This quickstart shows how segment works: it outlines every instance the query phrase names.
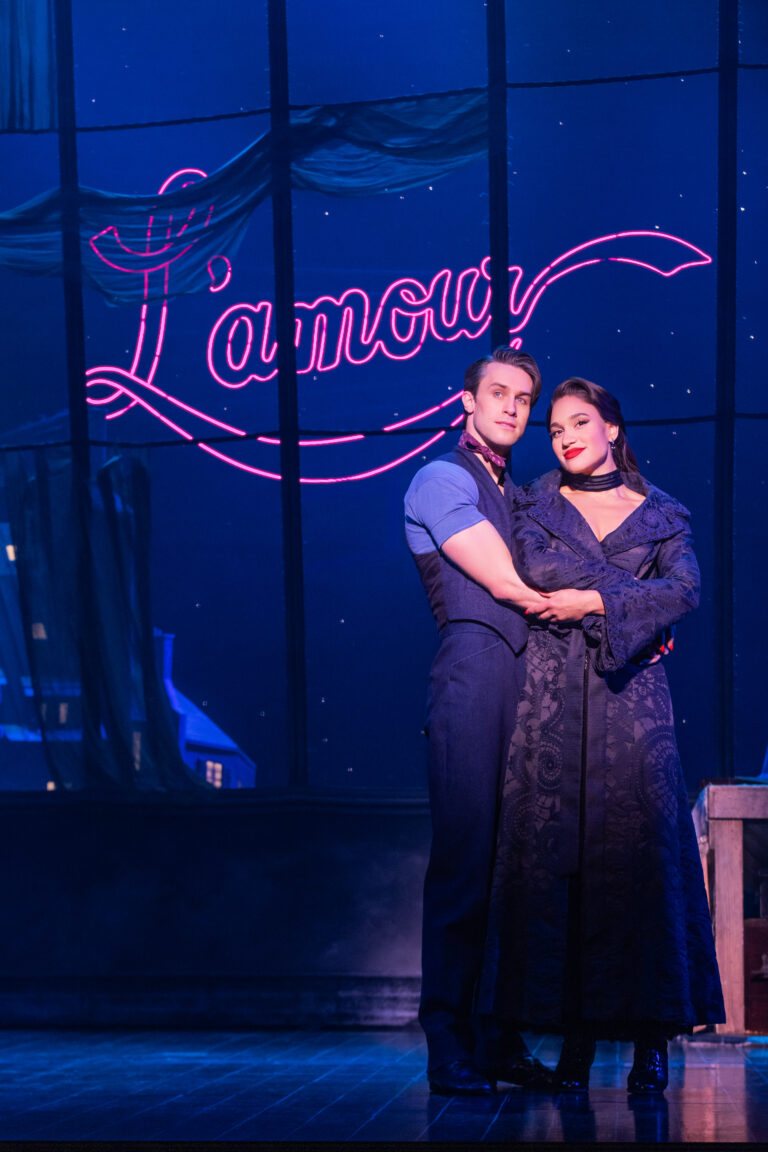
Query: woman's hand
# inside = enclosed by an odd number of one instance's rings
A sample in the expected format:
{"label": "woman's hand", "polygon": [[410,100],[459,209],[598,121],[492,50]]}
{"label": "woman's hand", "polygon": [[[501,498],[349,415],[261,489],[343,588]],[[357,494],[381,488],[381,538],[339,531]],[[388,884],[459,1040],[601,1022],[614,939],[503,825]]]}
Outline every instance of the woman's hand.
{"label": "woman's hand", "polygon": [[563,589],[548,594],[546,608],[530,608],[526,610],[526,615],[535,615],[538,620],[565,623],[579,622],[587,615],[592,614],[605,615],[603,600],[599,593],[592,590]]}

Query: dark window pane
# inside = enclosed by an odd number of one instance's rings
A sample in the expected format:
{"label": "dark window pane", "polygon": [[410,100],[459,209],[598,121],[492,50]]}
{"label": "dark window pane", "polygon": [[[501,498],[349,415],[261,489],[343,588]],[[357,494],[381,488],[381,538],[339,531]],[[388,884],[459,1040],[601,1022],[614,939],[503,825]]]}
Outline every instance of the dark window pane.
{"label": "dark window pane", "polygon": [[290,63],[290,96],[293,103],[320,103],[356,101],[484,85],[486,81],[485,5],[456,0],[423,0],[418,5],[405,0],[390,0],[385,4],[351,4],[337,1],[319,6],[288,0],[288,36]]}
{"label": "dark window pane", "polygon": [[[86,293],[87,360],[90,376],[92,434],[99,439],[137,442],[176,441],[178,447],[149,451],[153,512],[153,624],[173,638],[172,696],[179,708],[182,749],[189,767],[218,787],[276,786],[286,783],[285,647],[282,578],[282,534],[279,483],[263,477],[266,453],[270,469],[274,448],[251,441],[239,442],[235,432],[272,431],[278,426],[276,379],[224,381],[214,371],[227,358],[227,338],[236,315],[272,297],[271,209],[265,202],[253,212],[238,252],[215,262],[208,290],[163,301],[158,284],[152,279],[150,301],[111,307],[93,289]],[[240,151],[265,126],[262,120],[115,133],[95,133],[81,138],[89,183],[155,191],[178,169],[214,170]],[[184,437],[233,437],[204,447],[183,444]],[[170,292],[182,261],[195,263],[194,247],[169,269]],[[237,362],[245,343],[241,325],[233,337],[232,356]]]}
{"label": "dark window pane", "polygon": [[286,749],[285,656],[282,575],[280,492],[277,484],[238,471],[192,446],[150,452],[153,522],[152,570],[154,625],[173,637],[172,702],[182,720],[180,735],[184,759],[199,775],[221,777],[223,787],[280,786],[287,782]]}
{"label": "dark window pane", "polygon": [[768,72],[742,72],[739,78],[739,182],[738,205],[739,241],[737,267],[738,282],[737,301],[737,410],[745,412],[768,412],[768,391],[765,380],[766,340],[764,318],[768,309],[768,286],[766,282],[766,264],[768,260],[768,225],[765,208],[768,183],[768,166],[765,150],[761,145],[768,87]]}
{"label": "dark window pane", "polygon": [[[715,251],[716,158],[712,144],[716,127],[716,81],[710,76],[685,81],[669,80],[594,89],[514,91],[509,96],[509,118],[512,135],[510,166],[510,263],[523,268],[515,303],[517,313],[513,328],[528,350],[541,359],[545,372],[545,393],[567,375],[581,375],[614,388],[627,402],[627,417],[639,419],[711,414],[714,402],[715,272],[712,261]],[[685,134],[686,150],[678,147]]]}
{"label": "dark window pane", "polygon": [[265,0],[256,0],[246,5],[227,5],[224,10],[204,0],[188,0],[183,5],[136,0],[126,3],[93,4],[91,0],[73,0],[78,123],[82,126],[139,122],[230,113],[268,105],[268,51]]}
{"label": "dark window pane", "polygon": [[[487,350],[487,281],[479,270],[487,251],[487,174],[480,162],[422,189],[355,202],[298,193],[295,197],[297,298],[304,303],[347,295],[351,325],[344,345],[341,306],[330,299],[299,311],[303,325],[299,349],[301,426],[361,434],[407,423],[391,433],[339,444],[302,448],[302,473],[308,480],[359,477],[339,483],[303,485],[303,506],[311,779],[314,785],[409,789],[424,786],[423,726],[427,673],[437,639],[425,597],[403,538],[402,500],[411,477],[426,459],[448,449],[457,436],[433,431],[457,419],[464,368]],[[312,356],[311,331],[320,314],[328,316],[324,353],[316,349],[314,369],[306,372]],[[375,337],[364,346],[360,335],[376,322]],[[398,282],[418,305],[396,294]]]}
{"label": "dark window pane", "polygon": [[[409,476],[407,465],[370,480],[339,486],[306,486],[303,493],[310,776],[313,787],[409,791],[425,787],[424,726],[427,676],[437,638],[426,598],[404,541],[402,526],[402,500]],[[400,438],[395,447],[406,452],[412,445]]]}
{"label": "dark window pane", "polygon": [[508,81],[567,80],[710,67],[717,63],[716,0],[678,0],[673,4],[655,0],[642,4],[616,4],[614,0],[590,0],[589,4],[570,3],[566,0],[538,0],[536,4],[507,3]]}
{"label": "dark window pane", "polygon": [[740,61],[745,64],[768,64],[768,8],[762,0],[740,0],[739,5],[740,35]]}

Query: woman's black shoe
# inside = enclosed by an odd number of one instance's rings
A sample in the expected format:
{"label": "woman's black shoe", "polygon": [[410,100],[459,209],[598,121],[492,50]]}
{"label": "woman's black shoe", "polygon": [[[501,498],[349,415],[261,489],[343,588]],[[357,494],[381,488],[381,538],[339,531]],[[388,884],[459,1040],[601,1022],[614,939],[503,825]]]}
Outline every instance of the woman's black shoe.
{"label": "woman's black shoe", "polygon": [[628,1091],[634,1093],[651,1093],[664,1091],[668,1083],[668,1068],[667,1043],[665,1039],[656,1038],[651,1041],[636,1041],[634,1048],[634,1062],[627,1081]]}
{"label": "woman's black shoe", "polygon": [[555,1086],[561,1092],[580,1092],[588,1089],[591,1066],[595,1057],[596,1044],[594,1039],[578,1034],[565,1035],[558,1064],[555,1070]]}

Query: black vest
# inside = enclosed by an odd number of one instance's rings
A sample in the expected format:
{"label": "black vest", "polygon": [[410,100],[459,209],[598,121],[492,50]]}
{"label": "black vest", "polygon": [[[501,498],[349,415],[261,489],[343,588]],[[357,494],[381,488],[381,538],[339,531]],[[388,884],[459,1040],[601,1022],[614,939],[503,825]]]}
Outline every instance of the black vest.
{"label": "black vest", "polygon": [[[481,585],[473,580],[438,550],[414,556],[439,629],[451,622],[465,621],[479,623],[497,631],[516,653],[521,652],[527,643],[528,629],[521,611],[506,606],[499,602]],[[496,529],[506,544],[510,543],[510,515],[508,497],[495,482],[477,455],[457,446],[454,451],[438,458],[466,469],[476,481],[479,492],[478,510]],[[507,475],[506,484],[511,487],[511,478]]]}

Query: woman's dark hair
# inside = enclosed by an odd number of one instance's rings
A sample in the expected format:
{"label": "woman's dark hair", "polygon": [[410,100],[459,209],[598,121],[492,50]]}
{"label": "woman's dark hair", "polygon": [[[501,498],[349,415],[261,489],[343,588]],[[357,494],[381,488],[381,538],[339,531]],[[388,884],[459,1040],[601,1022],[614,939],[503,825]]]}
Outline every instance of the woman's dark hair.
{"label": "woman's dark hair", "polygon": [[636,458],[628,443],[625,425],[619,402],[611,393],[601,386],[582,378],[572,377],[557,385],[546,413],[546,425],[549,430],[553,406],[556,401],[566,396],[578,396],[597,409],[603,421],[617,426],[619,430],[613,448],[613,457],[617,468],[621,471],[631,473],[640,473]]}

